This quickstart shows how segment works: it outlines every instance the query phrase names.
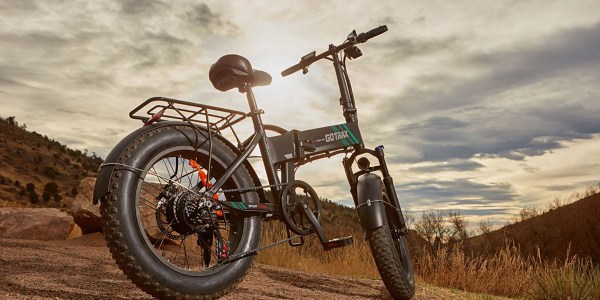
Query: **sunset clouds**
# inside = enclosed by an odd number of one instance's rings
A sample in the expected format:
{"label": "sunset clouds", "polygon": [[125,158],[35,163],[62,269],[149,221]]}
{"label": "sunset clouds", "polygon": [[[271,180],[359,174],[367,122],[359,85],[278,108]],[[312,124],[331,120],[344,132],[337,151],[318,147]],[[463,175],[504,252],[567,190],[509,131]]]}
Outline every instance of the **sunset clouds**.
{"label": "sunset clouds", "polygon": [[[502,223],[523,206],[542,203],[600,180],[594,171],[600,167],[600,19],[598,1],[536,2],[427,1],[418,3],[407,1],[260,2],[240,1],[16,1],[0,0],[0,116],[15,116],[31,130],[38,131],[77,149],[88,149],[104,157],[118,140],[140,124],[126,118],[129,110],[148,97],[160,95],[247,110],[243,96],[236,92],[219,93],[208,82],[208,67],[222,55],[236,53],[248,57],[255,68],[269,72],[274,78],[272,86],[255,89],[259,105],[265,110],[264,121],[300,130],[340,123],[342,119],[335,76],[329,62],[319,62],[304,76],[297,74],[282,79],[278,73],[297,62],[306,52],[326,50],[329,43],[341,43],[350,30],[365,31],[386,23],[390,31],[360,47],[365,55],[348,63],[358,107],[362,132],[368,147],[384,144],[397,187],[407,209],[416,211],[433,208],[460,209],[473,220],[486,219]],[[349,196],[339,158],[331,158],[320,165],[312,164],[303,172],[321,196],[348,203]]]}

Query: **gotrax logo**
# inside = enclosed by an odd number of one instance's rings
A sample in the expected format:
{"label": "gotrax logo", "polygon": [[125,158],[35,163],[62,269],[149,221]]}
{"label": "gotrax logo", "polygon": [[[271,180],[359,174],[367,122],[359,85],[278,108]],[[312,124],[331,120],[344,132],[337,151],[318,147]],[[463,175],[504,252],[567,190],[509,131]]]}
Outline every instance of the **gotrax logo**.
{"label": "gotrax logo", "polygon": [[337,141],[342,139],[349,138],[349,135],[347,130],[344,130],[344,131],[329,133],[331,134],[326,134],[325,137],[326,142],[330,142]]}

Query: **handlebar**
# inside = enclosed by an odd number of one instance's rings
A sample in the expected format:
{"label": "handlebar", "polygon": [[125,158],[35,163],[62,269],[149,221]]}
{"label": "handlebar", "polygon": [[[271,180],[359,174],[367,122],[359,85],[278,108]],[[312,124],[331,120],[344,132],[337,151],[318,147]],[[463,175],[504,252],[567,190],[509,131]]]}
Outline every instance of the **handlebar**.
{"label": "handlebar", "polygon": [[334,54],[348,47],[358,43],[363,43],[370,39],[383,33],[387,31],[388,29],[386,25],[382,25],[367,32],[360,33],[359,35],[355,35],[355,39],[350,39],[342,44],[338,46],[330,46],[330,49],[320,54],[315,56],[315,51],[303,57],[299,63],[292,66],[288,68],[281,72],[281,76],[285,77],[294,73],[298,71],[306,68],[315,62],[330,55]]}
{"label": "handlebar", "polygon": [[294,73],[307,67],[311,64],[318,60],[319,60],[329,55],[329,51],[327,51],[318,55],[319,56],[314,56],[314,50],[313,52],[303,57],[299,63],[290,67],[280,73],[284,77]]}

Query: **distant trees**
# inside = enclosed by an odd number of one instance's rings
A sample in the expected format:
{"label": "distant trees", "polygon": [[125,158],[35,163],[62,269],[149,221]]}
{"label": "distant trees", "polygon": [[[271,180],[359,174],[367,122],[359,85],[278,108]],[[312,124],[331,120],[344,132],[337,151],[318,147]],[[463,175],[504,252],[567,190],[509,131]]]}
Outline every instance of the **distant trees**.
{"label": "distant trees", "polygon": [[470,233],[468,229],[468,221],[461,215],[459,211],[430,210],[422,212],[420,217],[415,223],[415,229],[427,242],[430,249],[438,249],[444,245],[451,245],[461,243],[469,237]]}
{"label": "distant trees", "polygon": [[31,191],[29,195],[29,199],[32,204],[35,204],[39,202],[39,198],[38,194],[35,191]]}
{"label": "distant trees", "polygon": [[461,215],[459,211],[450,211],[447,215],[449,223],[450,221],[449,240],[456,242],[460,242],[465,240],[469,237],[468,226],[468,222],[465,217]]}
{"label": "distant trees", "polygon": [[50,193],[49,193],[46,191],[44,191],[42,195],[43,200],[47,202],[51,199],[51,197]]}
{"label": "distant trees", "polygon": [[58,186],[56,182],[53,181],[48,183],[44,186],[44,191],[50,193],[50,194],[54,194],[58,192]]}
{"label": "distant trees", "polygon": [[59,188],[56,182],[53,181],[48,183],[44,186],[44,193],[42,196],[45,201],[49,201],[51,196],[55,201],[59,201],[63,199],[59,192]]}
{"label": "distant trees", "polygon": [[44,167],[42,171],[43,174],[49,178],[55,180],[53,179],[57,179],[57,178],[60,174],[57,170],[52,167]]}
{"label": "distant trees", "polygon": [[35,192],[35,187],[33,183],[27,183],[25,190],[30,193],[33,192]]}
{"label": "distant trees", "polygon": [[5,119],[5,120],[7,124],[13,126],[17,126],[25,130],[27,129],[27,125],[26,124],[22,124],[20,127],[19,124],[16,120],[16,117],[14,116],[10,116]]}
{"label": "distant trees", "polygon": [[18,126],[18,124],[16,120],[15,116],[9,116],[7,119],[6,117],[6,121],[9,125]]}
{"label": "distant trees", "polygon": [[32,183],[27,183],[25,187],[21,192],[20,194],[24,196],[27,195],[27,196],[29,200],[32,204],[35,204],[39,202],[39,196],[35,190],[35,185]]}

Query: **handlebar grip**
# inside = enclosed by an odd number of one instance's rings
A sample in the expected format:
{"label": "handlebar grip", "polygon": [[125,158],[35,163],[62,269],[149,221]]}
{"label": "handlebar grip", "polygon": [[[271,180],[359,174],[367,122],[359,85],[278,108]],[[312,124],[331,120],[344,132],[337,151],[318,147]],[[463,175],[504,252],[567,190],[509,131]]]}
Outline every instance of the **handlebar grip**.
{"label": "handlebar grip", "polygon": [[326,54],[327,52],[323,53],[318,56],[316,56],[314,51],[304,56],[298,64],[292,66],[285,70],[281,72],[282,77],[284,77],[294,73],[305,68],[306,68],[316,61],[322,58],[322,56]]}
{"label": "handlebar grip", "polygon": [[386,25],[381,26],[373,29],[365,33],[362,33],[357,36],[357,42],[362,43],[363,43],[370,39],[383,33],[387,31],[388,29]]}
{"label": "handlebar grip", "polygon": [[288,68],[281,72],[281,76],[284,77],[294,73],[304,68],[303,64],[302,62]]}

